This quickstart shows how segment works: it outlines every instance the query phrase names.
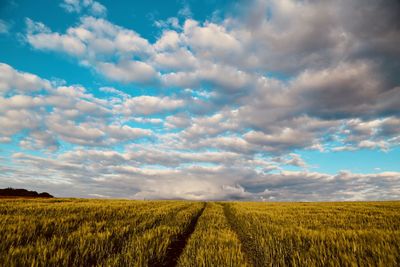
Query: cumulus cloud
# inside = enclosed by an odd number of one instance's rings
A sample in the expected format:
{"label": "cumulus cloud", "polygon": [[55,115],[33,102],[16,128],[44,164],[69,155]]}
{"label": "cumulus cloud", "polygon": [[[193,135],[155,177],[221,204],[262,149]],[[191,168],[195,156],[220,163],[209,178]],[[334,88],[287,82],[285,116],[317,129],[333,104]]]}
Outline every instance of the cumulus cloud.
{"label": "cumulus cloud", "polygon": [[55,138],[55,135],[50,131],[47,130],[43,131],[34,131],[30,133],[30,135],[20,141],[19,145],[23,148],[27,150],[42,150],[44,149],[49,151],[54,152],[58,150],[60,145],[59,141]]}
{"label": "cumulus cloud", "polygon": [[[167,20],[154,22],[161,32],[153,39],[146,39],[135,30],[116,25],[105,18],[106,8],[98,2],[90,0],[66,0],[60,5],[68,12],[81,14],[79,21],[62,32],[57,32],[42,23],[27,19],[25,41],[36,50],[62,53],[75,59],[79,65],[89,68],[112,82],[115,87],[100,87],[101,98],[79,85],[60,85],[32,74],[16,70],[6,64],[0,64],[0,142],[18,142],[20,149],[55,151],[65,143],[73,147],[56,155],[56,160],[27,153],[15,154],[2,177],[13,177],[15,183],[30,182],[38,175],[40,166],[52,170],[38,184],[64,194],[58,185],[74,185],[77,195],[115,196],[137,198],[232,199],[275,200],[350,200],[399,198],[399,172],[361,174],[338,170],[336,175],[309,171],[310,166],[302,152],[310,149],[317,153],[330,153],[363,149],[388,151],[400,145],[400,101],[399,58],[400,26],[397,18],[400,8],[399,1],[331,1],[257,0],[246,2],[246,8],[229,12],[223,18],[200,21],[193,19],[187,9]],[[118,88],[118,81],[122,89],[133,84],[140,87],[142,95]],[[300,171],[293,172],[285,171],[289,167]]]}
{"label": "cumulus cloud", "polygon": [[37,114],[33,114],[27,110],[8,110],[1,113],[0,120],[0,126],[1,124],[0,132],[2,135],[9,136],[13,135],[23,130],[35,129],[39,126],[41,121],[40,118]]}
{"label": "cumulus cloud", "polygon": [[269,174],[261,178],[255,179],[243,185],[245,189],[264,199],[275,200],[289,200],[303,201],[326,200],[338,200],[342,201],[351,200],[384,199],[398,199],[399,193],[398,180],[400,176],[398,172],[386,172],[374,174],[359,174],[343,171],[335,175],[307,172],[290,172],[286,171],[279,174]]}
{"label": "cumulus cloud", "polygon": [[166,30],[168,31],[164,31],[162,35],[157,41],[154,45],[155,49],[157,49],[159,51],[171,50],[175,50],[179,48],[180,44],[180,38],[179,34],[175,31],[171,30]]}
{"label": "cumulus cloud", "polygon": [[234,56],[240,52],[241,47],[241,43],[232,35],[228,33],[226,28],[222,25],[211,23],[207,23],[201,27],[198,22],[191,19],[185,21],[183,29],[183,38],[186,44],[193,49],[196,53],[196,55],[207,58],[217,58],[219,59],[230,58]]}
{"label": "cumulus cloud", "polygon": [[149,65],[145,63],[138,61],[128,61],[124,62],[119,62],[118,64],[106,63],[98,63],[96,68],[108,78],[119,81],[124,82],[134,82],[132,81],[141,82],[148,82],[152,80],[156,75],[154,69]]}
{"label": "cumulus cloud", "polygon": [[[28,134],[20,140],[19,145],[25,149],[34,150],[46,149],[53,152],[59,148],[59,140],[77,145],[98,146],[105,146],[152,136],[152,131],[148,129],[136,128],[119,121],[117,117],[126,114],[124,110],[115,111],[113,99],[100,99],[87,92],[85,88],[78,86],[53,86],[50,81],[45,80],[35,75],[18,71],[6,64],[1,64],[0,87],[4,96],[0,96],[0,135],[2,139],[7,140],[15,134]],[[147,110],[159,108],[157,103]],[[181,104],[177,100],[168,104]],[[144,104],[143,109],[148,108]]]}
{"label": "cumulus cloud", "polygon": [[168,111],[175,110],[184,106],[185,104],[184,100],[180,99],[175,99],[168,97],[143,96],[137,96],[139,97],[134,97],[126,99],[121,105],[114,107],[119,112],[128,115],[134,114],[137,115],[147,115],[157,113],[164,111]]}
{"label": "cumulus cloud", "polygon": [[288,165],[304,168],[308,167],[307,166],[306,162],[304,161],[300,155],[293,153],[289,153],[288,156],[282,157],[276,157],[272,159],[272,161],[283,164]]}
{"label": "cumulus cloud", "polygon": [[79,56],[86,52],[86,48],[83,42],[74,36],[62,35],[58,33],[52,33],[43,23],[33,21],[27,17],[26,21],[28,33],[26,37],[28,42],[33,46],[38,49],[47,50],[54,50],[58,49],[62,50],[71,55]]}
{"label": "cumulus cloud", "polygon": [[268,151],[281,151],[287,149],[293,149],[300,148],[311,145],[307,143],[313,140],[309,136],[301,134],[301,132],[296,132],[296,130],[289,128],[284,128],[280,133],[271,135],[265,134],[261,132],[253,131],[249,132],[244,135],[245,140],[251,143],[258,145],[263,148],[264,148]]}
{"label": "cumulus cloud", "polygon": [[[136,32],[122,28],[111,23],[104,19],[92,17],[82,17],[80,26],[68,28],[65,34],[53,32],[47,27],[44,24],[27,19],[27,30],[26,39],[28,43],[37,49],[62,52],[66,53],[77,58],[82,65],[92,67],[106,77],[113,80],[124,82],[147,82],[153,79],[156,73],[152,66],[142,61],[132,60],[128,60],[129,57],[149,54],[153,49],[146,40],[140,37]],[[115,55],[120,56],[115,63]]]}
{"label": "cumulus cloud", "polygon": [[42,79],[37,76],[33,74],[18,71],[14,69],[10,66],[4,63],[0,63],[0,93],[5,94],[12,90],[19,92],[40,90],[45,89],[49,89],[51,85],[49,81]]}
{"label": "cumulus cloud", "polygon": [[[283,171],[279,173],[258,173],[250,168],[243,168],[216,166],[205,167],[197,166],[189,166],[177,169],[166,168],[144,167],[140,168],[132,166],[129,162],[131,156],[113,151],[76,151],[63,154],[54,159],[47,159],[19,153],[13,155],[14,164],[25,164],[26,168],[18,179],[12,180],[13,186],[25,182],[39,173],[45,166],[49,177],[59,177],[55,180],[51,179],[39,181],[44,187],[51,187],[60,197],[67,193],[61,189],[65,183],[73,188],[76,196],[87,195],[85,189],[90,186],[92,194],[104,194],[110,196],[122,196],[135,199],[150,198],[213,199],[218,200],[222,199],[273,200],[299,201],[326,200],[349,200],[398,199],[399,195],[399,184],[400,174],[396,172],[385,172],[373,174],[360,174],[343,171],[335,175],[311,172],[295,172]],[[59,188],[54,184],[60,183]],[[4,173],[0,174],[4,178]]]}
{"label": "cumulus cloud", "polygon": [[[385,96],[386,91],[393,89],[386,84],[379,69],[375,68],[372,62],[358,62],[341,64],[333,68],[321,70],[316,72],[308,71],[303,72],[293,82],[292,87],[293,94],[289,97],[300,102],[297,107],[306,109],[306,112],[311,115],[321,117],[327,116],[331,118],[338,117],[347,117],[369,115],[380,115],[381,110],[376,108],[377,103],[380,103]],[[304,103],[305,107],[300,106]],[[382,109],[386,111],[387,107]]]}

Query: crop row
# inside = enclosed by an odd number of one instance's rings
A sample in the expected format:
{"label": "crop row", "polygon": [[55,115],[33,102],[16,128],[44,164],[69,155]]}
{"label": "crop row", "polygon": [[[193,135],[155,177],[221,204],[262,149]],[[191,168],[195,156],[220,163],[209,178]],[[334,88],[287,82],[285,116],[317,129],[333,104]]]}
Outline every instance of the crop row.
{"label": "crop row", "polygon": [[247,252],[251,256],[252,262],[255,266],[400,266],[400,202],[364,203],[229,203],[225,204],[226,213],[234,228],[237,232]]}
{"label": "crop row", "polygon": [[0,243],[0,266],[144,266],[162,264],[168,252],[168,247],[177,237],[183,233],[202,207],[201,203],[170,201],[150,202],[134,201],[84,201],[76,200],[56,202],[48,201],[17,200],[13,201],[0,201],[0,235],[2,239]]}
{"label": "crop row", "polygon": [[199,219],[195,230],[188,241],[186,246],[179,260],[178,265],[183,267],[208,266],[249,266],[247,263],[239,241],[237,235],[232,231],[224,214],[223,208],[221,204],[208,202],[206,207],[202,215]]}
{"label": "crop row", "polygon": [[400,266],[400,202],[303,203],[261,203],[229,202],[220,203],[212,202],[203,203],[182,201],[137,201],[58,199],[42,200],[20,200],[0,200],[0,266],[186,266],[379,266]]}

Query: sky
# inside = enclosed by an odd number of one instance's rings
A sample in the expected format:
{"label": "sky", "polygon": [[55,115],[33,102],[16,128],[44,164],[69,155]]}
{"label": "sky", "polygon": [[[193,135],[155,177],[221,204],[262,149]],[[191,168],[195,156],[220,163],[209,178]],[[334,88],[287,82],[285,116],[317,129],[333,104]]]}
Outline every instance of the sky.
{"label": "sky", "polygon": [[335,201],[400,199],[400,5],[397,0],[338,0],[328,1],[306,0],[250,0],[246,1],[194,0],[149,1],[73,0],[53,0],[31,1],[2,0],[0,4],[0,186],[45,191],[59,197],[220,200],[287,201]]}

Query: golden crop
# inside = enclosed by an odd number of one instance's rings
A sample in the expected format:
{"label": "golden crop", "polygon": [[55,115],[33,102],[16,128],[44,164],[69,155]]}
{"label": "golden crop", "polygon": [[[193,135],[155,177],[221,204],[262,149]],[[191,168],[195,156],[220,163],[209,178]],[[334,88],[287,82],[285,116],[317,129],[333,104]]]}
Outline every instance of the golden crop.
{"label": "golden crop", "polygon": [[233,203],[225,204],[226,213],[234,228],[238,233],[246,249],[252,256],[252,263],[256,266],[400,266],[400,202],[351,202],[345,203]]}
{"label": "golden crop", "polygon": [[0,199],[0,266],[176,266],[356,266],[400,266],[400,202],[297,203],[194,202],[182,201],[82,200],[78,199]]}
{"label": "golden crop", "polygon": [[196,229],[189,239],[184,251],[179,259],[178,266],[244,266],[248,266],[239,241],[236,234],[231,230],[226,218],[221,204],[212,203],[208,203],[204,211],[197,224]]}
{"label": "golden crop", "polygon": [[180,234],[191,221],[192,217],[196,215],[202,207],[201,203],[177,201],[116,201],[82,200],[0,200],[0,234],[1,238],[0,249],[0,266],[146,266],[150,264],[159,264],[165,257],[169,245],[174,238]]}

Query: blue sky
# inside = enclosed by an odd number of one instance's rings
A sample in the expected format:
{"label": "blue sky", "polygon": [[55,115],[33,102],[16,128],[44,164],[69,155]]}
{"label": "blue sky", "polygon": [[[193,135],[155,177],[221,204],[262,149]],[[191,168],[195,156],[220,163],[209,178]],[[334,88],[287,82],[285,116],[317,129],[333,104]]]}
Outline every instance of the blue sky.
{"label": "blue sky", "polygon": [[395,0],[383,5],[376,2],[350,1],[313,2],[289,0],[219,1],[153,1],[149,2],[74,0],[54,1],[2,1],[0,9],[0,187],[22,187],[50,192],[60,196],[94,197],[276,200],[355,200],[400,198],[400,85],[398,80],[400,51],[396,44],[400,41],[399,27],[396,17],[400,4]]}

